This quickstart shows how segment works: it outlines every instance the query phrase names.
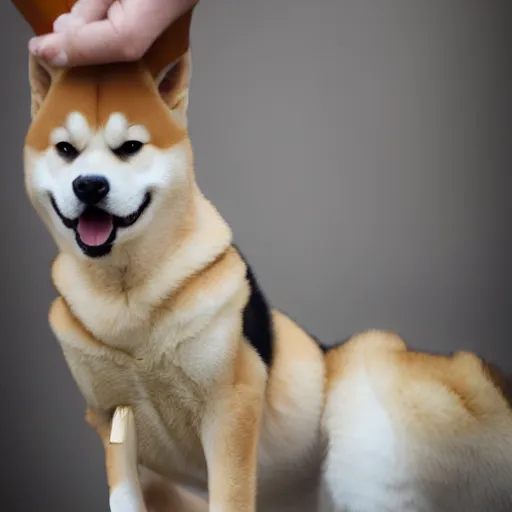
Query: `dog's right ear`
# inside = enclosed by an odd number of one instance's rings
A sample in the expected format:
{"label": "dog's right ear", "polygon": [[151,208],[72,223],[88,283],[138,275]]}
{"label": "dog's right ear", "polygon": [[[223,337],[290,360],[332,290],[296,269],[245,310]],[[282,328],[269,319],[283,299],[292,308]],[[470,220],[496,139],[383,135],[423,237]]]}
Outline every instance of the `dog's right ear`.
{"label": "dog's right ear", "polygon": [[31,97],[31,116],[33,119],[40,109],[47,96],[55,77],[56,71],[51,68],[47,63],[30,54],[29,59],[29,81]]}

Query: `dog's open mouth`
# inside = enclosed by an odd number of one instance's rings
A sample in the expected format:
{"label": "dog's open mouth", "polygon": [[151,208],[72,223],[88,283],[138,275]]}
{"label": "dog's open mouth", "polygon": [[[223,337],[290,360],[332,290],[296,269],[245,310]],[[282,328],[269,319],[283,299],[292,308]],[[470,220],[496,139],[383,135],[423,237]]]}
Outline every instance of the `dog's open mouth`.
{"label": "dog's open mouth", "polygon": [[106,244],[111,236],[115,229],[113,216],[105,211],[95,207],[92,207],[85,210],[78,219],[76,229],[76,233],[82,243],[91,247],[97,247]]}
{"label": "dog's open mouth", "polygon": [[103,256],[109,253],[113,245],[119,228],[126,228],[134,225],[149,205],[151,200],[149,192],[145,197],[139,208],[133,213],[125,217],[121,217],[113,215],[101,208],[95,206],[87,207],[79,217],[74,219],[69,219],[62,215],[53,197],[51,197],[51,202],[54,209],[66,227],[74,231],[77,243],[82,250],[87,256],[94,257],[98,257]]}

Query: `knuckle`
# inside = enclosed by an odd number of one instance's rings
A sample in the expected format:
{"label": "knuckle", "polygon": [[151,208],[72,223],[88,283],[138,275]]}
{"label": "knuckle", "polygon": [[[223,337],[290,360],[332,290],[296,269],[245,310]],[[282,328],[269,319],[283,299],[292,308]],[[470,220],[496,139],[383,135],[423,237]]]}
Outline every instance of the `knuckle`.
{"label": "knuckle", "polygon": [[144,53],[144,49],[139,40],[133,33],[123,33],[120,39],[120,51],[122,58],[128,61],[134,61],[139,59],[143,57]]}
{"label": "knuckle", "polygon": [[130,61],[134,61],[139,59],[143,56],[143,52],[139,45],[133,44],[123,44],[121,53],[124,59]]}

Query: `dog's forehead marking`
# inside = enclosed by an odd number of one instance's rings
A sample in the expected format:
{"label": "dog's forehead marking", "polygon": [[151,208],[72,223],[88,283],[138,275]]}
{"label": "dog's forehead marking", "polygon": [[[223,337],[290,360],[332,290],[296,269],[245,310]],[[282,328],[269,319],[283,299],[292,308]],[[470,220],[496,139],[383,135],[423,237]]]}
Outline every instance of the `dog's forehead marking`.
{"label": "dog's forehead marking", "polygon": [[[151,144],[159,148],[168,148],[180,142],[187,134],[186,127],[178,123],[159,96],[154,83],[147,73],[134,64],[111,65],[107,71],[103,68],[72,68],[65,73],[53,84],[37,118],[32,122],[26,138],[26,144],[38,151],[45,151],[57,136],[63,137],[61,141],[74,136],[83,141],[86,131],[83,126],[87,125],[90,137],[96,138],[109,139],[108,144],[112,147],[131,139]],[[64,128],[69,133],[65,134],[60,128]],[[124,126],[124,135],[119,134],[122,130]],[[78,122],[77,112],[81,117]]]}
{"label": "dog's forehead marking", "polygon": [[149,143],[151,139],[149,132],[145,126],[138,124],[131,125],[124,114],[117,112],[112,114],[111,114],[107,121],[103,132],[107,144],[111,147],[118,147],[128,140],[136,140],[145,143]]}
{"label": "dog's forehead marking", "polygon": [[103,137],[108,146],[115,148],[120,146],[125,142],[129,140],[136,140],[146,144],[152,140],[149,132],[145,126],[138,124],[130,125],[127,118],[121,113],[117,112],[110,115],[103,129],[97,130],[90,127],[87,118],[79,112],[75,111],[70,113],[65,120],[64,126],[60,126],[51,131],[51,143],[54,145],[60,142],[69,142],[81,149],[85,148],[92,138],[98,135]]}
{"label": "dog's forehead marking", "polygon": [[50,138],[52,143],[50,144],[55,145],[61,142],[65,142],[72,143],[71,138],[69,133],[67,129],[63,127],[59,127],[52,130]]}
{"label": "dog's forehead marking", "polygon": [[104,131],[103,131],[105,139],[108,145],[112,147],[117,147],[121,145],[125,140],[126,134],[129,127],[128,121],[124,115],[120,113],[112,113],[109,117],[105,125]]}
{"label": "dog's forehead marking", "polygon": [[53,129],[50,135],[51,143],[54,145],[60,142],[68,142],[76,146],[81,149],[85,146],[92,136],[92,132],[86,117],[79,112],[73,111],[67,116],[63,125]]}
{"label": "dog's forehead marking", "polygon": [[79,112],[75,111],[69,114],[66,120],[66,126],[72,138],[78,142],[85,142],[91,137],[92,133],[88,122],[86,117]]}
{"label": "dog's forehead marking", "polygon": [[127,138],[131,140],[136,140],[141,142],[145,144],[151,142],[151,136],[149,132],[145,126],[139,124],[135,125],[129,127],[127,135]]}

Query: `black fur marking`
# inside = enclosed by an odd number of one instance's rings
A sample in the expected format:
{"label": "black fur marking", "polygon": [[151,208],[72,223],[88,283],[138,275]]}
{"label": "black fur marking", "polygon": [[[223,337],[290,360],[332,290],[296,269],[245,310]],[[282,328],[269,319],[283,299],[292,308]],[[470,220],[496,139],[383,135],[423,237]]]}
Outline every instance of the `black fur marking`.
{"label": "black fur marking", "polygon": [[247,268],[246,276],[250,287],[250,296],[243,313],[243,332],[244,336],[257,352],[267,367],[270,367],[272,362],[274,333],[272,320],[271,309],[251,267],[237,246],[232,244],[243,260]]}
{"label": "black fur marking", "polygon": [[[252,268],[243,254],[235,244],[232,244],[243,260],[247,268],[247,272],[246,276],[250,287],[250,297],[243,313],[243,330],[244,336],[257,352],[268,368],[272,364],[274,333],[271,312],[271,307],[267,301],[265,296],[260,287]],[[324,354],[344,344],[350,337],[338,342],[331,344],[326,344],[310,333],[305,331],[317,344]],[[286,316],[291,317],[283,312]]]}

